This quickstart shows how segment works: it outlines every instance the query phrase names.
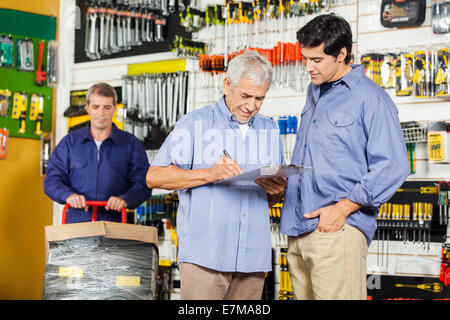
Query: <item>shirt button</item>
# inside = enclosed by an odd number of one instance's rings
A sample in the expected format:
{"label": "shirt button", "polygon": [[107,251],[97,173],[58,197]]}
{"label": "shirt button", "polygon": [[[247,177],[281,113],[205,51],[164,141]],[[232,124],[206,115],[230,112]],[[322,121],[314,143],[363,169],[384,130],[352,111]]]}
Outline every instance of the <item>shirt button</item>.
{"label": "shirt button", "polygon": [[316,123],[316,119],[315,119],[311,121],[313,122],[311,123]]}

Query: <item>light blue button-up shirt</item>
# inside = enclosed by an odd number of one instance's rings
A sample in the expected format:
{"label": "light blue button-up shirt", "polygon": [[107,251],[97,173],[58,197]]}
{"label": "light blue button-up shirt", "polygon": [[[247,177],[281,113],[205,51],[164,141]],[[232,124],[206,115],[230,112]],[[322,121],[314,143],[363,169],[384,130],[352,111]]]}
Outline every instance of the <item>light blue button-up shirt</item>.
{"label": "light blue button-up shirt", "polygon": [[352,65],[353,69],[320,98],[320,87],[311,83],[308,88],[306,104],[302,112],[300,125],[291,163],[312,166],[314,170],[289,178],[281,219],[280,231],[286,235],[296,236],[310,232],[317,228],[319,217],[308,219],[302,215],[335,203],[345,198],[365,206],[347,217],[346,222],[362,231],[370,244],[377,226],[376,217],[378,207],[389,200],[408,176],[410,172],[406,148],[399,121],[397,108],[386,92],[364,75],[364,68],[359,65]]}
{"label": "light blue button-up shirt", "polygon": [[[179,190],[178,194],[180,201],[177,216],[178,262],[189,262],[223,272],[264,272],[271,271],[271,245],[269,211],[267,193],[257,185],[206,184],[195,188]],[[223,98],[217,104],[207,106],[199,110],[193,111],[179,119],[174,129],[163,144],[151,165],[164,167],[173,164],[183,169],[189,170],[213,167],[223,156],[223,150],[227,150],[230,156],[246,171],[267,165],[283,164],[283,151],[278,129],[274,121],[259,114],[254,115],[249,124],[249,129],[244,139],[236,119],[229,110]]]}

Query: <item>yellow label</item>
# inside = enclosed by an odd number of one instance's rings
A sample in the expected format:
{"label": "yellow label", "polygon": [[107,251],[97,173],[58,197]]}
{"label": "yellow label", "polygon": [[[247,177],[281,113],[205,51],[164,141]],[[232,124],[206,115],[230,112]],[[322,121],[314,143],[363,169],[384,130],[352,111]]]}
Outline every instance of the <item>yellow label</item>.
{"label": "yellow label", "polygon": [[116,276],[116,286],[132,286],[137,287],[135,286],[140,286],[140,277],[138,276]]}
{"label": "yellow label", "polygon": [[70,266],[66,267],[59,267],[59,277],[73,277],[82,278],[83,276],[83,268],[75,266]]}
{"label": "yellow label", "polygon": [[169,60],[152,62],[148,62],[128,65],[128,75],[131,76],[147,73],[169,73],[181,71],[186,71],[186,59],[177,59],[175,60]]}
{"label": "yellow label", "polygon": [[159,262],[159,266],[165,266],[170,267],[172,263],[171,264],[171,260],[167,259],[160,259]]}

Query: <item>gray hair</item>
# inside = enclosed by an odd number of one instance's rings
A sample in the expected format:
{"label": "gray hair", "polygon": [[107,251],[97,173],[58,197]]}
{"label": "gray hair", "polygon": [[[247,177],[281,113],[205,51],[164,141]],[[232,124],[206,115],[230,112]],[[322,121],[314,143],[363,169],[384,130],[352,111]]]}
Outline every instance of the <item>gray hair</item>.
{"label": "gray hair", "polygon": [[115,106],[117,103],[117,94],[115,89],[110,85],[106,83],[99,83],[92,85],[89,89],[86,96],[86,103],[89,104],[90,98],[91,95],[95,93],[101,96],[114,98],[113,99],[113,105]]}
{"label": "gray hair", "polygon": [[254,80],[256,85],[262,85],[265,83],[271,84],[273,71],[272,67],[265,57],[259,54],[255,51],[248,50],[243,53],[234,57],[229,63],[227,68],[226,77],[230,80],[232,89],[233,88],[238,85],[239,85],[241,78],[248,78]]}

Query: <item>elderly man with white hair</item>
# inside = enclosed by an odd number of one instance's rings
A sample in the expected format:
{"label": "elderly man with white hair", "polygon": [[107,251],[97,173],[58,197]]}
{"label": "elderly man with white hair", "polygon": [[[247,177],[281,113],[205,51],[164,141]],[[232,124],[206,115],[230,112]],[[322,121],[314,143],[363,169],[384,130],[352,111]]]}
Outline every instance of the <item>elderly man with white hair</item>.
{"label": "elderly man with white hair", "polygon": [[216,182],[259,167],[284,163],[282,146],[278,129],[272,120],[258,113],[271,83],[272,68],[265,58],[253,51],[247,51],[230,60],[224,84],[224,95],[217,103],[189,113],[178,120],[177,124],[160,149],[147,173],[146,181],[149,188],[160,188],[178,191],[180,202],[177,215],[178,257],[181,285],[181,299],[219,300],[224,299],[261,299],[265,276],[265,272],[271,271],[271,246],[269,212],[269,206],[282,199],[287,182],[284,178],[260,179],[254,184],[241,185]]}

